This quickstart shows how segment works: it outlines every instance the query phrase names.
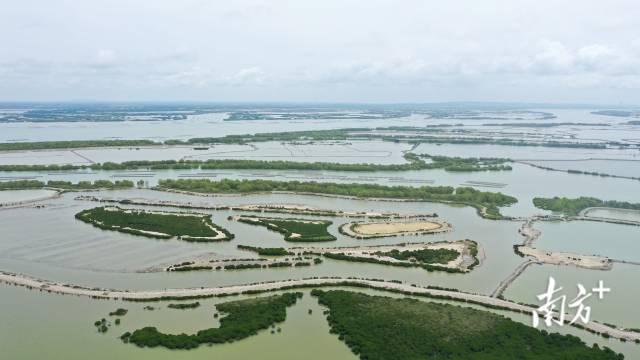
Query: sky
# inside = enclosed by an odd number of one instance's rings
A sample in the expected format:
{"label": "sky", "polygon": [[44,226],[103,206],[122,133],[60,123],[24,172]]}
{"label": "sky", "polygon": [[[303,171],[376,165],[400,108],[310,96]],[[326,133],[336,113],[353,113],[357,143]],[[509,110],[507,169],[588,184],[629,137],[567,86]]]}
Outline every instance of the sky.
{"label": "sky", "polygon": [[0,101],[222,101],[361,102],[375,103],[468,101],[576,103],[640,105],[640,3],[636,0],[480,0],[361,0],[288,0],[132,0],[0,0]]}

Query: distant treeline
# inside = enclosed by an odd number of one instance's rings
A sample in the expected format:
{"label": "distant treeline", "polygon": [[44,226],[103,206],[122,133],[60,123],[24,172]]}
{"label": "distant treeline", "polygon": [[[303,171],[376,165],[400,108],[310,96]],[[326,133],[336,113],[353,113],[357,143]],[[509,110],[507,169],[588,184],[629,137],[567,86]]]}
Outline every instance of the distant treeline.
{"label": "distant treeline", "polygon": [[159,181],[158,189],[164,189],[203,193],[244,193],[282,191],[287,192],[310,193],[367,198],[389,198],[423,201],[454,203],[472,206],[479,210],[480,215],[486,218],[495,219],[502,219],[498,207],[509,206],[517,202],[516,198],[500,193],[480,191],[469,187],[431,186],[412,187],[408,186],[388,186],[373,184],[364,184],[354,183],[348,184],[292,181],[288,182],[267,180],[238,180],[224,179],[220,181],[212,181],[208,179],[165,179]]}
{"label": "distant treeline", "polygon": [[120,147],[141,146],[156,145],[160,144],[150,140],[75,140],[73,141],[57,141],[35,142],[22,142],[0,143],[0,151],[27,150],[48,149],[86,148],[93,147]]}
{"label": "distant treeline", "polygon": [[536,207],[542,209],[565,214],[565,215],[574,216],[578,215],[583,210],[592,207],[604,207],[621,209],[640,210],[640,203],[633,203],[622,201],[617,201],[613,200],[605,201],[591,197],[581,197],[572,199],[564,197],[556,197],[552,198],[534,198],[533,202]]}
{"label": "distant treeline", "polygon": [[[422,127],[398,126],[396,127],[362,128],[355,128],[266,133],[231,135],[220,137],[202,137],[183,140],[175,139],[162,142],[156,142],[149,140],[91,140],[0,143],[0,151],[7,150],[61,149],[68,148],[95,147],[123,147],[157,145],[181,145],[242,144],[271,141],[278,142],[342,141],[352,139],[394,141],[392,142],[406,141],[419,143],[456,144],[485,144],[519,146],[532,146],[578,148],[605,148],[609,145],[623,147],[629,144],[612,141],[605,143],[589,143],[550,141],[530,141],[519,139],[508,139],[489,137],[464,137],[434,136],[442,131],[437,127]],[[388,133],[395,131],[411,131],[417,134],[408,136],[401,134]],[[375,131],[386,131],[387,133],[379,133]]]}
{"label": "distant treeline", "polygon": [[482,126],[495,127],[504,127],[502,126],[511,127],[522,127],[541,128],[545,128],[565,126],[593,126],[606,127],[611,126],[611,124],[605,123],[587,123],[565,122],[542,122],[540,123],[488,123],[482,124]]}
{"label": "distant treeline", "polygon": [[47,187],[66,190],[79,190],[102,189],[122,189],[131,188],[135,185],[132,181],[126,180],[121,180],[113,182],[108,180],[97,180],[93,182],[87,181],[81,181],[75,184],[67,181],[55,181],[51,180],[45,183],[37,180],[18,180],[12,181],[0,182],[0,190],[36,189]]}
{"label": "distant treeline", "polygon": [[[197,169],[206,170],[229,169],[268,170],[303,170],[369,172],[378,171],[402,171],[436,169],[455,172],[488,171],[507,171],[513,169],[508,165],[502,165],[510,159],[486,158],[468,158],[422,155],[418,155],[411,153],[406,153],[404,157],[409,162],[404,164],[378,164],[362,163],[350,164],[346,163],[277,161],[224,159],[194,160],[162,160],[156,161],[144,160],[119,163],[107,162],[101,164],[81,165],[0,165],[0,171],[65,171],[86,169],[97,170],[134,170],[139,169],[162,170],[182,170]],[[429,158],[432,162],[426,162],[420,158]]]}

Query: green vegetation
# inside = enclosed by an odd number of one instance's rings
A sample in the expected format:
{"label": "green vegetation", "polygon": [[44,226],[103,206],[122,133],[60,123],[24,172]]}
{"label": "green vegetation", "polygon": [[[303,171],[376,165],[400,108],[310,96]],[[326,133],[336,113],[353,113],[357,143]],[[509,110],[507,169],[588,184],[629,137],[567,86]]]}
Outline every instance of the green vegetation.
{"label": "green vegetation", "polygon": [[563,197],[556,197],[552,198],[534,198],[533,201],[534,205],[538,208],[555,212],[562,213],[569,216],[576,216],[583,210],[592,207],[604,207],[621,209],[640,210],[640,203],[634,203],[610,200],[606,201],[590,197],[581,197],[572,199]]}
{"label": "green vegetation", "polygon": [[45,183],[40,181],[34,180],[17,180],[15,181],[0,181],[0,190],[10,190],[33,189],[39,189],[45,187],[46,185]]}
{"label": "green vegetation", "polygon": [[74,141],[57,141],[35,142],[22,142],[0,143],[0,151],[26,150],[47,149],[87,148],[92,147],[124,147],[158,145],[158,143],[148,140],[78,140]]}
{"label": "green vegetation", "polygon": [[126,209],[115,207],[98,207],[79,212],[75,215],[77,219],[104,230],[109,230],[162,239],[168,239],[174,237],[182,240],[194,242],[202,242],[231,240],[233,235],[213,223],[210,215],[199,214],[167,213],[155,213],[142,210]]}
{"label": "green vegetation", "polygon": [[252,225],[264,226],[270,230],[284,234],[286,241],[297,242],[312,242],[331,241],[336,240],[336,237],[330,234],[327,229],[332,223],[331,221],[282,218],[269,218],[253,216],[243,216],[237,218],[237,221]]}
{"label": "green vegetation", "polygon": [[331,253],[328,252],[321,254],[325,257],[330,259],[354,262],[359,262],[377,264],[400,267],[420,267],[430,272],[435,271],[441,271],[449,273],[464,273],[466,272],[458,268],[448,267],[423,263],[407,261],[405,262],[388,261],[380,258],[350,255],[343,253]]}
{"label": "green vegetation", "polygon": [[[328,130],[318,130],[287,132],[266,133],[238,135],[229,135],[217,138],[192,138],[183,144],[243,144],[251,142],[277,141],[281,142],[302,141],[315,141],[361,139],[390,141],[397,142],[403,140],[417,143],[456,144],[484,144],[518,146],[531,146],[577,148],[607,148],[607,143],[589,143],[546,141],[536,142],[517,139],[507,139],[491,137],[463,137],[433,136],[441,131],[436,128],[404,126],[394,127],[362,128],[352,128]],[[395,131],[405,132],[409,130],[417,134],[408,136],[389,134]],[[371,130],[386,131],[387,134],[379,134]],[[610,145],[625,146],[617,142],[609,142]]]}
{"label": "green vegetation", "polygon": [[226,179],[219,181],[212,181],[208,179],[165,179],[159,181],[159,189],[166,189],[202,193],[247,193],[280,191],[302,193],[309,193],[344,196],[351,196],[361,198],[392,198],[412,200],[451,203],[466,205],[476,208],[482,217],[490,219],[502,219],[499,207],[515,204],[518,200],[513,197],[499,193],[480,191],[469,187],[429,186],[414,187],[406,186],[388,186],[373,184],[363,184],[353,183],[349,184],[293,181],[288,182],[267,180],[234,180]]}
{"label": "green vegetation", "polygon": [[147,327],[136,330],[132,333],[126,333],[120,338],[126,342],[130,342],[141,347],[155,347],[160,346],[172,349],[192,349],[204,344],[217,344],[237,341],[257,334],[259,330],[267,329],[274,324],[282,322],[286,319],[286,308],[296,303],[297,299],[302,297],[302,293],[287,293],[283,294],[229,302],[216,305],[218,311],[228,314],[220,319],[220,327],[201,330],[194,334],[165,334],[159,331],[154,327]]}
{"label": "green vegetation", "polygon": [[[101,164],[81,165],[0,165],[0,171],[67,171],[84,169],[99,170],[136,170],[140,169],[159,170],[180,170],[193,169],[206,170],[229,169],[303,170],[326,171],[348,171],[352,172],[377,171],[401,171],[439,169],[447,171],[496,171],[511,170],[511,166],[503,165],[510,159],[484,158],[466,158],[439,156],[419,155],[411,153],[407,153],[403,156],[408,162],[404,164],[379,164],[359,163],[355,164],[324,162],[266,161],[262,160],[223,159],[195,160],[164,160],[152,161],[142,160],[119,163],[107,162]],[[429,158],[431,162],[426,162],[420,158]]]}
{"label": "green vegetation", "polygon": [[416,262],[424,264],[432,264],[436,263],[441,264],[445,264],[458,258],[460,254],[458,251],[451,249],[430,249],[408,250],[400,251],[395,249],[387,252],[376,252],[375,254],[379,256],[385,256],[400,260]]}
{"label": "green vegetation", "polygon": [[[511,161],[510,159],[504,158],[469,158],[438,156],[433,156],[425,154],[421,154],[417,155],[412,153],[406,153],[404,158],[420,167],[420,169],[443,169],[450,172],[464,172],[487,171],[508,171],[512,170],[512,167],[504,164]],[[431,160],[431,162],[427,163],[421,160],[420,158],[427,158]]]}
{"label": "green vegetation", "polygon": [[362,359],[374,360],[379,359],[466,359],[470,360],[487,359],[529,359],[604,360],[623,359],[624,355],[618,354],[607,348],[601,349],[596,345],[589,347],[577,337],[538,330],[500,315],[467,307],[429,302],[406,298],[394,298],[337,290],[327,291],[313,290],[312,295],[317,296],[320,303],[329,308],[328,320],[332,332],[348,345],[352,351]]}
{"label": "green vegetation", "polygon": [[[234,135],[229,135],[222,137],[193,138],[186,140],[167,140],[163,142],[155,142],[148,140],[87,140],[65,141],[30,142],[0,143],[0,151],[47,149],[83,148],[92,147],[131,147],[157,145],[192,145],[227,144],[244,144],[254,142],[291,142],[302,141],[307,142],[358,139],[390,141],[396,142],[403,140],[412,142],[462,144],[487,144],[517,146],[533,146],[579,148],[605,148],[609,145],[618,146],[625,146],[625,144],[617,142],[601,143],[589,143],[546,141],[535,142],[518,139],[508,139],[488,137],[470,136],[463,137],[437,136],[443,131],[437,127],[422,127],[398,126],[397,127],[357,128],[266,133]],[[398,134],[393,134],[394,131],[404,132],[408,131],[416,133],[409,136]],[[383,131],[387,134],[376,133],[371,130]]]}
{"label": "green vegetation", "polygon": [[295,253],[290,252],[284,248],[268,248],[256,247],[244,245],[238,245],[237,248],[242,250],[246,250],[255,252],[259,255],[264,256],[281,256],[292,255]]}
{"label": "green vegetation", "polygon": [[209,270],[213,270],[213,266],[202,265],[204,266],[197,266],[183,265],[181,266],[177,266],[171,267],[166,271],[174,271],[183,272],[192,271]]}
{"label": "green vegetation", "polygon": [[94,322],[94,325],[97,329],[98,333],[105,333],[107,332],[110,325],[110,323],[104,318],[100,319],[102,320],[98,320]]}
{"label": "green vegetation", "polygon": [[198,302],[195,302],[191,303],[172,303],[167,306],[168,308],[175,309],[181,309],[179,310],[188,309],[194,309],[200,307],[200,303]]}
{"label": "green vegetation", "polygon": [[108,180],[97,180],[93,182],[87,181],[81,181],[75,184],[67,181],[49,181],[46,183],[35,180],[19,180],[13,181],[0,182],[0,190],[38,189],[47,187],[52,188],[73,191],[103,189],[111,190],[132,188],[135,184],[131,181],[127,180],[122,180],[113,182]]}
{"label": "green vegetation", "polygon": [[118,308],[118,309],[114,311],[109,313],[109,316],[123,316],[127,314],[128,312],[128,310],[123,308]]}

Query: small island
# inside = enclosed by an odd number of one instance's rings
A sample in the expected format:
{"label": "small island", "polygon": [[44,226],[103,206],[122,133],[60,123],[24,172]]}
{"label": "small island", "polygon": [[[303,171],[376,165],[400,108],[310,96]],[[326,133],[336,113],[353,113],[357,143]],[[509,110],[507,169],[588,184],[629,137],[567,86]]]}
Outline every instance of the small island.
{"label": "small island", "polygon": [[101,229],[160,239],[166,239],[177,238],[181,240],[192,242],[204,242],[225,241],[233,239],[233,235],[226,230],[212,223],[211,215],[191,213],[161,212],[132,209],[125,209],[117,207],[98,207],[82,211],[76,214],[76,219],[90,224]]}
{"label": "small island", "polygon": [[259,330],[267,329],[274,324],[283,322],[286,318],[286,309],[296,303],[298,299],[302,297],[302,293],[286,293],[282,294],[228,302],[216,305],[216,310],[227,314],[220,319],[220,326],[202,330],[194,334],[164,334],[154,327],[147,327],[123,334],[120,338],[126,343],[132,343],[141,347],[163,347],[171,349],[192,349],[204,344],[220,344],[234,342],[257,334]]}
{"label": "small island", "polygon": [[395,236],[435,234],[450,231],[451,227],[449,223],[432,220],[417,219],[412,221],[389,221],[367,222],[352,222],[341,225],[339,229],[340,233],[358,239],[364,239]]}
{"label": "small island", "polygon": [[337,238],[330,234],[327,229],[332,223],[331,221],[288,218],[262,217],[253,216],[234,216],[229,219],[248,224],[262,226],[274,231],[278,232],[284,235],[284,240],[292,242],[310,242],[333,241]]}
{"label": "small island", "polygon": [[447,241],[428,243],[405,243],[390,245],[325,248],[308,248],[307,251],[320,254],[326,258],[337,260],[378,264],[402,267],[419,267],[429,271],[443,271],[451,273],[465,273],[470,271],[479,264],[477,242],[470,240],[462,240],[458,241]]}

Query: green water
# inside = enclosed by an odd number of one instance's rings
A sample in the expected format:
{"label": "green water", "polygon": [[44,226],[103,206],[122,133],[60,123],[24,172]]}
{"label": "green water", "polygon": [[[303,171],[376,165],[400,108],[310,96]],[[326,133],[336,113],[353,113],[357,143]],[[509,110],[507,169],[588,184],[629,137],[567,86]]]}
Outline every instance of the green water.
{"label": "green water", "polygon": [[598,255],[620,260],[640,262],[640,227],[599,222],[580,221],[572,222],[538,222],[533,226],[542,233],[534,246],[540,249],[574,253],[585,255]]}
{"label": "green water", "polygon": [[[307,294],[294,306],[288,309],[286,322],[279,325],[283,332],[272,334],[266,330],[255,336],[234,343],[211,346],[203,346],[189,351],[141,348],[121,342],[118,338],[122,333],[146,326],[155,326],[162,331],[176,333],[191,333],[204,328],[216,327],[219,323],[213,317],[215,304],[229,299],[200,300],[201,306],[193,310],[180,310],[168,309],[165,303],[151,303],[158,310],[150,311],[142,309],[147,304],[110,301],[98,301],[70,296],[37,294],[24,289],[2,286],[0,290],[0,307],[12,310],[0,312],[0,346],[3,359],[134,359],[247,359],[251,358],[270,359],[294,359],[303,357],[307,359],[357,359],[347,347],[329,332],[329,327],[316,300]],[[129,310],[119,326],[112,325],[106,334],[98,333],[92,322],[104,318],[109,318],[108,313],[121,306]],[[308,309],[312,309],[312,314],[308,315]]]}
{"label": "green water", "polygon": [[[282,329],[281,333],[271,334],[268,330],[260,331],[258,335],[234,343],[201,347],[188,351],[159,348],[150,349],[122,343],[117,336],[144,326],[157,326],[161,331],[175,333],[191,333],[200,329],[218,326],[218,322],[213,317],[215,303],[238,299],[243,297],[200,300],[201,306],[193,310],[174,310],[166,307],[166,302],[151,303],[157,310],[151,311],[142,309],[148,304],[113,301],[99,301],[78,297],[37,293],[21,288],[2,286],[0,290],[0,306],[12,310],[0,312],[0,346],[4,359],[114,359],[209,359],[213,358],[232,359],[258,358],[263,359],[358,359],[335,335],[330,334],[328,324],[316,299],[310,296],[308,290],[303,291],[305,296],[287,310],[287,321],[276,326]],[[639,347],[634,344],[627,344],[614,340],[607,340],[573,328],[564,327],[550,329],[551,331],[581,336],[589,345],[595,342],[623,353],[630,359],[640,355]],[[130,310],[123,318],[120,326],[112,325],[106,334],[98,333],[92,322],[103,317],[113,321],[107,314],[119,307]],[[531,320],[529,316],[500,311],[494,311],[528,325]],[[366,289],[367,293],[379,295],[400,296]]]}
{"label": "green water", "polygon": [[[451,286],[471,291],[487,293],[522,260],[512,252],[512,245],[520,240],[517,230],[519,223],[491,221],[479,218],[472,208],[426,203],[400,203],[335,199],[311,196],[285,195],[262,195],[201,198],[197,201],[211,204],[292,203],[331,209],[393,211],[404,213],[438,213],[442,219],[453,224],[453,231],[443,234],[356,240],[337,233],[339,225],[353,220],[346,218],[295,216],[305,218],[319,218],[334,221],[328,230],[338,237],[337,241],[311,244],[285,242],[281,234],[263,228],[228,220],[229,211],[209,211],[213,216],[213,221],[236,235],[234,241],[214,243],[191,243],[174,240],[159,240],[98,229],[75,219],[74,213],[100,204],[73,200],[76,195],[70,193],[45,203],[51,206],[43,209],[24,208],[5,213],[0,219],[4,234],[0,247],[0,268],[25,273],[44,278],[93,286],[140,289],[150,289],[171,287],[212,286],[318,276],[351,276],[393,279],[424,285]],[[467,238],[478,241],[484,253],[481,265],[469,274],[450,274],[414,268],[400,268],[374,264],[354,263],[328,260],[317,266],[298,268],[217,272],[213,271],[178,273],[139,273],[149,267],[180,262],[196,256],[208,255],[212,258],[245,257],[255,255],[236,249],[238,244],[267,247],[331,246],[377,245],[427,241],[458,240]],[[145,190],[91,193],[100,196],[146,197],[155,199],[191,201],[195,197]],[[30,219],[37,219],[38,226],[28,226]],[[283,214],[270,214],[283,217],[288,216]]]}

